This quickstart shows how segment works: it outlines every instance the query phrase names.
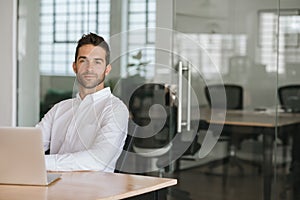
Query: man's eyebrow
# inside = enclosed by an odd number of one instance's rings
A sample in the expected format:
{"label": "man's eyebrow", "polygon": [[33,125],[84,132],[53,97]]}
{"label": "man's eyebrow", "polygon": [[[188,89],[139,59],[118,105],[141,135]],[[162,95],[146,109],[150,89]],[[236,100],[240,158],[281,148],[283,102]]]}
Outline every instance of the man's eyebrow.
{"label": "man's eyebrow", "polygon": [[84,56],[80,56],[79,55],[78,60],[81,59],[86,59],[88,57]]}
{"label": "man's eyebrow", "polygon": [[[78,60],[81,59],[87,59],[87,56],[80,56],[79,55]],[[94,58],[92,59],[97,60],[104,61],[104,59],[102,58]]]}
{"label": "man's eyebrow", "polygon": [[94,60],[98,60],[103,61],[105,60],[102,58],[94,58]]}

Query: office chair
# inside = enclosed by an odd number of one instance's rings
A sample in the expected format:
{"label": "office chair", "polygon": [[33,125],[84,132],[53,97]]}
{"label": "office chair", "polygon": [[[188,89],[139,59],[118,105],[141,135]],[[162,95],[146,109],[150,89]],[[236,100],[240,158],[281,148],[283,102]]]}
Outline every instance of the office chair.
{"label": "office chair", "polygon": [[283,109],[287,112],[300,112],[300,85],[286,85],[278,88],[279,101]]}
{"label": "office chair", "polygon": [[[165,171],[169,169],[168,163],[164,162],[171,152],[173,144],[172,141],[176,133],[177,121],[177,107],[173,101],[175,100],[171,98],[171,90],[163,84],[153,83],[147,83],[137,88],[132,94],[129,100],[128,106],[130,114],[130,117],[128,127],[128,133],[124,147],[124,150],[118,161],[118,170],[115,171],[124,173],[123,169],[127,167],[126,165],[130,165],[131,160],[133,159],[138,168],[136,173],[140,174],[144,174],[148,172],[157,172],[160,177],[164,176]],[[185,191],[174,188],[168,188],[167,191],[162,191],[162,195],[170,196],[177,199],[190,200],[189,193]],[[139,156],[132,158],[130,153],[137,153]]]}
{"label": "office chair", "polygon": [[[210,107],[213,109],[222,109],[235,110],[239,110],[243,109],[243,87],[239,85],[229,84],[215,84],[213,85],[209,85],[204,88],[206,98]],[[234,131],[237,130],[230,127],[224,126],[222,132],[218,141],[227,141],[228,145],[227,156],[222,159],[213,161],[209,163],[209,169],[211,170],[219,165],[223,165],[223,171],[223,175],[227,175],[228,167],[224,167],[225,164],[230,164],[230,166],[236,166],[241,174],[245,173],[244,172],[243,168],[240,161],[247,162],[240,159],[236,156],[236,150],[240,148],[240,145],[243,139],[249,138],[249,134],[242,133],[242,135]],[[258,164],[250,162],[251,165],[257,166]],[[223,96],[225,93],[225,97]],[[225,178],[224,184],[226,180]]]}
{"label": "office chair", "polygon": [[[170,103],[170,90],[162,84],[152,83],[145,84],[135,90],[132,95],[129,101],[129,110],[132,122],[134,122],[134,134],[132,140],[132,150],[143,157],[147,158],[151,158],[154,170],[156,166],[161,176],[165,168],[161,166],[157,162],[160,156],[167,154],[170,150],[172,146],[172,142],[171,141],[175,135],[176,127],[176,107]],[[146,165],[150,163],[145,163]]]}

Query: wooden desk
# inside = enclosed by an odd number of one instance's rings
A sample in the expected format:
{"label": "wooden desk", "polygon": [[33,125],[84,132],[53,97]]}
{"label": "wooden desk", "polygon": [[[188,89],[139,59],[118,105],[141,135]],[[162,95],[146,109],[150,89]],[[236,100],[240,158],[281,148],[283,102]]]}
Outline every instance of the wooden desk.
{"label": "wooden desk", "polygon": [[[282,134],[288,133],[282,130],[294,130],[299,128],[300,122],[300,114],[292,113],[288,113],[269,111],[258,111],[236,110],[229,110],[226,112],[219,110],[200,109],[201,115],[201,120],[211,125],[217,125],[232,126],[240,128],[245,128],[249,130],[248,128],[251,127],[251,133],[256,134],[263,134],[263,165],[264,187],[264,200],[269,200],[271,199],[273,171],[273,145],[275,138]],[[214,117],[212,117],[212,113]]]}
{"label": "wooden desk", "polygon": [[[200,109],[201,115],[201,120],[204,120],[209,123],[213,124],[217,124],[232,125],[239,126],[262,127],[273,127],[278,126],[278,127],[300,123],[300,113],[292,113],[278,112],[276,117],[276,111],[263,111],[241,110],[227,110],[226,112],[219,110],[213,110],[215,116],[214,118],[210,117],[212,112],[208,109]],[[226,117],[222,116],[224,113]],[[224,121],[221,119],[225,119]]]}
{"label": "wooden desk", "polygon": [[64,173],[61,178],[61,179],[53,183],[49,186],[30,186],[8,185],[0,185],[0,199],[3,200],[18,199],[27,200],[57,200],[61,199],[68,200],[104,200],[123,199],[154,191],[177,184],[177,179],[162,178],[114,173],[94,172],[75,172],[73,173]]}

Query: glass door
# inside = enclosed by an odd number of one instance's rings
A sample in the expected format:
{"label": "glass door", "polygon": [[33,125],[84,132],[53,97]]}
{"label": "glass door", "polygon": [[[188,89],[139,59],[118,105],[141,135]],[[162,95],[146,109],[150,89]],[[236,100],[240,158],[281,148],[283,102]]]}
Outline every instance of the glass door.
{"label": "glass door", "polygon": [[[290,174],[299,174],[299,162],[297,158],[296,136],[298,120],[292,120],[291,113],[297,112],[299,93],[294,87],[291,105],[285,106],[279,97],[278,89],[283,86],[300,84],[298,76],[299,60],[299,13],[300,3],[296,1],[270,1],[204,0],[198,1],[194,0],[184,1],[174,0],[172,58],[172,65],[180,77],[180,68],[191,70],[191,84],[187,74],[183,75],[186,85],[190,84],[192,92],[198,98],[190,106],[200,108],[200,119],[198,135],[198,141],[202,145],[199,152],[185,159],[180,160],[180,170],[195,166],[199,166],[200,171],[213,177],[220,175],[219,180],[227,192],[236,184],[237,189],[225,194],[228,199],[247,193],[255,199],[275,199],[284,196],[292,200],[293,192],[287,188],[291,183]],[[230,95],[237,101],[238,97],[227,89],[227,85],[242,87],[242,108],[235,109],[231,104]],[[223,90],[216,95],[212,89],[205,93],[205,88],[214,85],[223,85]],[[180,88],[176,74],[172,79],[175,85]],[[223,111],[216,111],[221,101]],[[207,109],[210,109],[210,117],[205,117]],[[183,104],[185,105],[187,98],[183,98]],[[240,175],[247,178],[237,179]],[[298,114],[294,114],[294,118],[299,118]],[[188,97],[186,92],[183,97]],[[184,119],[186,114],[182,114]]]}

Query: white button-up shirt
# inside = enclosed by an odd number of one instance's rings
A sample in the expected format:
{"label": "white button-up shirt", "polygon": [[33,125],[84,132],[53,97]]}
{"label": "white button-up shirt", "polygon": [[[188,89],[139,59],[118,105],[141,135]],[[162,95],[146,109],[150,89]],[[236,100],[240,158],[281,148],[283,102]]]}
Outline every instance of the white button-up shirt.
{"label": "white button-up shirt", "polygon": [[127,134],[128,118],[128,110],[124,103],[118,98],[111,94],[110,88],[105,88],[97,92],[89,95],[87,95],[82,101],[78,94],[76,98],[65,100],[57,104],[48,112],[37,126],[42,129],[44,146],[45,151],[50,148],[50,155],[46,155],[46,166],[47,170],[56,171],[91,170],[97,170],[113,172],[118,158],[122,151]]}

